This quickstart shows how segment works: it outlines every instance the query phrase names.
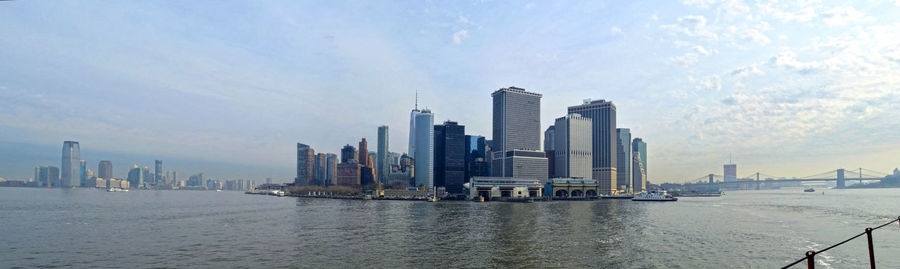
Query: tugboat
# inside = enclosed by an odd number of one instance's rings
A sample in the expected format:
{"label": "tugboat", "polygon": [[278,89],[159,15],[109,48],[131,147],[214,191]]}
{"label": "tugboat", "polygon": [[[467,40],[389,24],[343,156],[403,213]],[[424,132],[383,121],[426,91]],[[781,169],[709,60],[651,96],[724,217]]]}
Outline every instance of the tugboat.
{"label": "tugboat", "polygon": [[643,192],[633,197],[631,201],[677,201],[677,198],[671,196],[666,193],[666,191],[659,192],[654,190],[647,192]]}
{"label": "tugboat", "polygon": [[809,189],[804,189],[804,192],[814,192],[816,191],[812,188],[807,188]]}

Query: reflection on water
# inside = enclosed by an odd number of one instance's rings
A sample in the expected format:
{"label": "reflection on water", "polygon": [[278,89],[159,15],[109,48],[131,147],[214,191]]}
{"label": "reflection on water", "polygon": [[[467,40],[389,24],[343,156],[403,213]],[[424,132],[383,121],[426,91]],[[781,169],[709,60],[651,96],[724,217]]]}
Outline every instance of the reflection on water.
{"label": "reflection on water", "polygon": [[[377,201],[283,198],[228,192],[176,191],[137,191],[126,193],[109,193],[97,190],[0,188],[0,227],[4,227],[0,255],[0,267],[123,267],[126,263],[150,267],[390,267],[411,268],[434,267],[578,267],[643,268],[778,267],[800,257],[807,249],[825,247],[900,214],[900,192],[892,190],[828,190],[825,195],[807,195],[798,190],[729,193],[722,198],[684,198],[674,203],[642,203],[623,200],[505,203]],[[868,263],[864,239],[830,251],[821,257],[823,267],[863,267]],[[878,231],[875,236],[876,256],[880,267],[900,267],[900,258],[889,255],[900,250],[900,227]]]}

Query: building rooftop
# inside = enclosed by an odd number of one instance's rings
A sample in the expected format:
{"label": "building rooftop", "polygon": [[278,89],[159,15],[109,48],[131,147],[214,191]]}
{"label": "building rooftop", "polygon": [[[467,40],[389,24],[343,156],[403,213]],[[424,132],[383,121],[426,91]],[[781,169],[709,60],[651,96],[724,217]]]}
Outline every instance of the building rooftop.
{"label": "building rooftop", "polygon": [[507,88],[503,88],[499,89],[491,94],[492,98],[493,97],[503,92],[507,92],[516,93],[535,96],[538,97],[542,97],[542,94],[531,92],[526,91],[525,89],[514,87],[516,86],[511,86]]}

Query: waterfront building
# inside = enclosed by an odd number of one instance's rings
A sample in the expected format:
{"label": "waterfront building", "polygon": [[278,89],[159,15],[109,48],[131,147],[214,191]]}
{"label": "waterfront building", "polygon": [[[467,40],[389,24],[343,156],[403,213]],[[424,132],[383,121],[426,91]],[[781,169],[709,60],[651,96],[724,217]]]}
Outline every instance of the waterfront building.
{"label": "waterfront building", "polygon": [[178,182],[177,171],[173,170],[172,173],[170,181],[172,185],[177,185]]}
{"label": "waterfront building", "polygon": [[620,191],[624,191],[632,189],[631,183],[632,179],[631,170],[633,146],[631,145],[632,141],[630,129],[626,128],[616,128],[617,136],[617,187]]}
{"label": "waterfront building", "polygon": [[92,184],[89,184],[87,178],[88,180],[87,174],[86,161],[84,160],[80,160],[79,165],[79,186],[86,187],[92,187]]}
{"label": "waterfront building", "polygon": [[639,152],[635,151],[633,152],[632,171],[632,185],[631,183],[633,193],[639,193],[647,190],[646,186],[647,184],[646,171],[643,167],[643,163],[640,156]]}
{"label": "waterfront building", "polygon": [[315,155],[314,169],[313,174],[314,176],[313,185],[325,185],[327,170],[327,155],[324,153],[319,153]]}
{"label": "waterfront building", "polygon": [[60,178],[60,187],[75,187],[81,185],[80,178],[80,149],[78,141],[64,141],[62,152]]}
{"label": "waterfront building", "polygon": [[642,163],[642,167],[645,179],[648,174],[647,155],[647,145],[642,138],[634,138],[632,141],[633,154],[638,154],[640,157]]}
{"label": "waterfront building", "polygon": [[98,177],[102,178],[107,179],[113,178],[113,166],[110,160],[101,160],[98,164]]}
{"label": "waterfront building", "polygon": [[159,185],[166,184],[165,180],[163,177],[163,164],[161,160],[155,160],[155,166],[154,173],[155,173],[153,185]]}
{"label": "waterfront building", "polygon": [[361,185],[361,166],[354,161],[341,163],[337,165],[337,185],[348,186],[357,186]]}
{"label": "waterfront building", "polygon": [[490,168],[492,177],[513,177],[532,178],[542,180],[548,177],[548,164],[544,152],[540,150],[540,138],[541,134],[540,125],[540,104],[541,94],[530,92],[520,88],[511,87],[499,89],[491,94],[493,100],[492,115],[492,129],[493,139],[491,147],[492,153]]}
{"label": "waterfront building", "polygon": [[40,166],[38,169],[38,174],[36,179],[40,184],[41,186],[48,187],[53,187],[59,185],[60,177],[60,168],[53,166]]}
{"label": "waterfront building", "polygon": [[[326,156],[326,170],[325,185],[327,186],[336,184],[337,167],[338,159],[337,155],[329,152]],[[271,179],[267,178],[266,184],[271,184]]]}
{"label": "waterfront building", "polygon": [[357,163],[356,148],[348,144],[341,149],[341,158],[340,163],[351,163],[349,162]]}
{"label": "waterfront building", "polygon": [[595,179],[585,178],[555,178],[547,181],[544,190],[544,196],[547,196],[555,198],[585,198],[596,197],[600,192],[599,182]]}
{"label": "waterfront building", "polygon": [[363,165],[367,165],[368,164],[369,156],[369,152],[367,146],[367,140],[363,137],[359,143],[358,154],[358,155],[357,159],[359,164]]}
{"label": "waterfront building", "polygon": [[315,155],[314,150],[308,145],[300,143],[297,143],[297,177],[295,178],[294,185],[297,186],[303,186],[310,185],[313,180],[313,175]]}
{"label": "waterfront building", "polygon": [[592,179],[598,179],[602,194],[611,194],[616,192],[617,179],[616,130],[616,107],[611,101],[586,99],[582,105],[572,106],[568,107],[568,114],[575,113],[592,120]]}
{"label": "waterfront building", "polygon": [[737,165],[735,164],[725,164],[724,167],[724,181],[728,182],[733,181],[737,181]]}
{"label": "waterfront building", "polygon": [[555,136],[556,132],[555,129],[555,125],[550,125],[544,132],[544,140],[543,149],[545,152],[548,151],[553,151],[555,146]]}
{"label": "waterfront building", "polygon": [[554,148],[555,170],[555,177],[560,178],[592,178],[592,135],[592,120],[575,113],[555,119],[555,144]]}
{"label": "waterfront building", "polygon": [[415,166],[418,170],[415,176],[415,184],[418,186],[424,186],[429,189],[434,187],[434,139],[433,116],[432,112],[428,109],[424,109],[415,116],[415,151],[413,158],[415,162]]}
{"label": "waterfront building", "polygon": [[486,142],[485,138],[483,136],[469,135],[465,135],[465,165],[466,169],[465,174],[465,182],[467,182],[474,176],[486,177],[490,175],[489,166],[486,158],[488,154]]}
{"label": "waterfront building", "polygon": [[382,126],[378,127],[378,133],[376,165],[378,180],[381,184],[386,184],[387,178],[390,171],[391,159],[391,155],[389,151],[389,128],[386,124]]}
{"label": "waterfront building", "polygon": [[463,191],[463,185],[466,181],[466,143],[465,126],[461,125],[453,121],[446,121],[441,125],[434,125],[434,176],[435,186],[441,187],[445,187],[447,192],[453,195],[466,195]]}
{"label": "waterfront building", "polygon": [[136,187],[134,188],[139,188],[144,185],[144,184],[145,179],[143,171],[145,170],[141,168],[136,164],[135,163],[129,171],[127,180],[129,181],[130,185]]}
{"label": "waterfront building", "polygon": [[503,177],[473,177],[470,182],[469,199],[474,199],[478,197],[484,197],[485,201],[510,199],[511,198],[534,198],[542,196],[544,186],[540,180],[527,178]]}

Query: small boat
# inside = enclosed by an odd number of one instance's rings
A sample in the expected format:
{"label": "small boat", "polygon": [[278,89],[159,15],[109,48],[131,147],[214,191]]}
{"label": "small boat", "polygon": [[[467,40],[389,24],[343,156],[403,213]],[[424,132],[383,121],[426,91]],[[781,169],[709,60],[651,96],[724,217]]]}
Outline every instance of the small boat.
{"label": "small boat", "polygon": [[112,187],[114,188],[110,188],[106,191],[111,192],[126,192],[130,191],[128,189],[124,189],[117,187]]}
{"label": "small boat", "polygon": [[804,192],[814,192],[816,191],[812,188],[807,188],[809,189],[804,189]]}
{"label": "small boat", "polygon": [[648,192],[643,192],[633,197],[631,201],[676,201],[679,199],[669,196],[666,191],[661,191],[661,192],[653,190]]}
{"label": "small boat", "polygon": [[219,189],[216,189],[216,192],[220,192],[223,190]]}

